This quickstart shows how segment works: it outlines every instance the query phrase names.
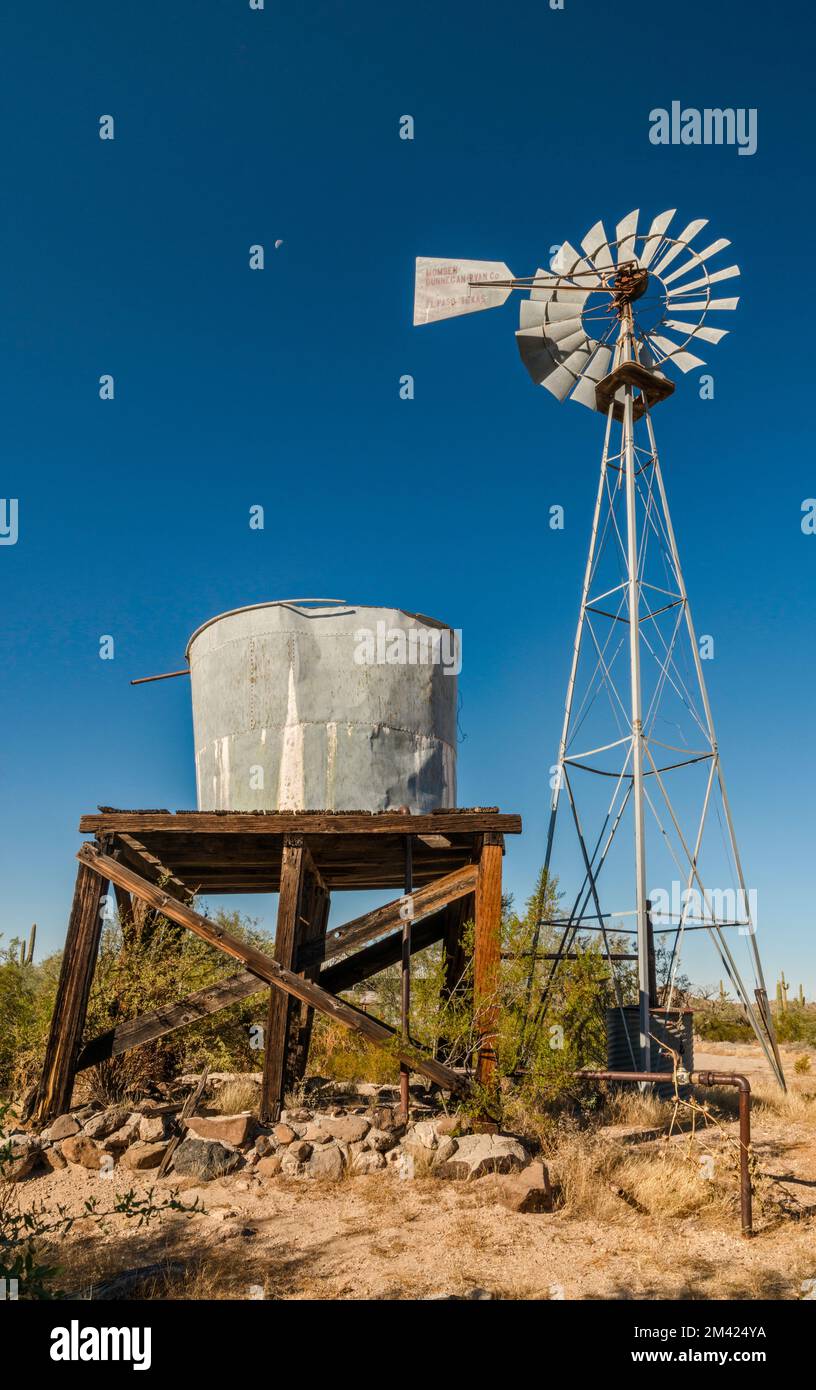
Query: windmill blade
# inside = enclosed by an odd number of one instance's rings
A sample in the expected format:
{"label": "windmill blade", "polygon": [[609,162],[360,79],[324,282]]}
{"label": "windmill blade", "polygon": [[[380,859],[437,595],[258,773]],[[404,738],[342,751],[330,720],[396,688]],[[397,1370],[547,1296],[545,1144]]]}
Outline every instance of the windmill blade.
{"label": "windmill blade", "polygon": [[575,319],[579,320],[582,306],[580,298],[571,297],[571,301],[560,302],[552,300],[545,302],[534,300],[531,295],[530,299],[520,300],[520,327],[524,329]]}
{"label": "windmill blade", "polygon": [[662,277],[665,285],[671,283],[705,262],[720,251],[731,245],[729,240],[724,238],[713,242],[703,250],[692,254],[687,262],[681,267]]}
{"label": "windmill blade", "polygon": [[727,336],[728,330],[714,328],[706,326],[690,324],[672,319],[667,319],[663,322],[665,327],[690,337],[696,337],[709,343],[716,344],[725,336]]}
{"label": "windmill blade", "polygon": [[587,337],[580,316],[576,316],[557,322],[522,327],[519,331],[550,344],[561,358],[586,341]]}
{"label": "windmill blade", "polygon": [[546,336],[543,329],[517,330],[516,339],[521,357],[528,372],[534,382],[545,387],[559,400],[563,400],[571,388],[575,385],[587,364],[596,345],[581,329],[578,345],[573,345],[571,339],[566,339],[563,345],[559,345]]}
{"label": "windmill blade", "polygon": [[638,260],[643,268],[648,268],[657,251],[672,220],[676,213],[676,209],[671,209],[655,216]]}
{"label": "windmill blade", "polygon": [[592,409],[597,409],[595,390],[597,383],[607,375],[612,357],[612,350],[604,346],[600,346],[589,361],[576,388],[572,393],[570,399]]}
{"label": "windmill blade", "polygon": [[711,284],[739,276],[741,272],[739,266],[734,265],[698,279],[688,284],[675,286],[670,293],[673,295],[684,294],[689,291],[697,290]]}
{"label": "windmill blade", "polygon": [[581,242],[582,248],[590,260],[595,269],[613,269],[614,265],[604,226],[602,221],[598,221]]}
{"label": "windmill blade", "polygon": [[617,252],[617,261],[619,265],[635,258],[635,244],[639,214],[639,210],[634,210],[618,223],[616,230],[616,239],[618,243]]}
{"label": "windmill blade", "polygon": [[[552,299],[556,291],[555,287],[545,285],[531,288],[530,297],[535,300],[548,301]],[[538,268],[535,273],[534,280],[545,280],[553,278],[551,272]]]}
{"label": "windmill blade", "polygon": [[669,360],[685,373],[696,367],[705,366],[705,361],[685,351],[669,339],[655,333],[648,334],[650,343],[658,349]]}
{"label": "windmill blade", "polygon": [[671,310],[678,310],[682,312],[717,310],[735,310],[739,303],[739,297],[727,299],[699,300],[692,302],[681,299],[668,299],[665,307]]}
{"label": "windmill blade", "polygon": [[707,219],[701,219],[690,223],[653,269],[651,273],[658,275],[673,262],[682,251],[687,248],[693,239],[708,223]]}
{"label": "windmill blade", "polygon": [[586,340],[587,336],[580,317],[552,325],[548,325],[542,336],[552,343],[557,344],[560,352],[570,351],[582,344]]}
{"label": "windmill blade", "polygon": [[564,401],[579,379],[584,371],[591,354],[591,348],[585,348],[574,351],[559,368],[549,377],[540,383],[547,389],[560,401]]}
{"label": "windmill blade", "polygon": [[[492,286],[491,281],[511,281],[514,275],[505,264],[499,262],[466,260],[450,261],[419,257],[416,261],[414,324],[419,325],[503,305],[511,292],[510,286]],[[470,281],[479,281],[477,285],[471,287]]]}
{"label": "windmill blade", "polygon": [[[587,282],[594,271],[594,267],[577,252],[566,240],[560,247],[552,261],[553,273],[559,276],[573,277],[580,272],[582,285],[586,276]],[[599,286],[601,282],[600,276],[597,276]]]}
{"label": "windmill blade", "polygon": [[520,300],[520,328],[530,328],[540,326],[548,322],[548,313],[549,305],[531,298]]}

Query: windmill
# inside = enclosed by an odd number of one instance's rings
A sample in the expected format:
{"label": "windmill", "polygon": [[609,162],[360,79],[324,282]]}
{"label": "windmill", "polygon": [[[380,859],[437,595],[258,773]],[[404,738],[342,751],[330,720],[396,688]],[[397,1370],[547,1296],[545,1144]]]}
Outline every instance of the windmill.
{"label": "windmill", "polygon": [[[717,286],[740,275],[738,265],[712,270],[709,263],[731,244],[722,238],[696,249],[707,221],[693,220],[676,237],[669,234],[676,210],[659,213],[641,234],[636,210],[622,219],[610,241],[601,220],[583,238],[580,251],[564,241],[547,269],[519,279],[501,262],[417,258],[414,323],[421,324],[502,306],[514,290],[523,291],[516,342],[529,376],[559,400],[570,398],[606,417],[601,464],[557,760],[553,772],[545,866],[549,873],[560,805],[566,800],[578,886],[566,913],[537,924],[528,984],[531,992],[542,927],[555,932],[557,945],[538,1006],[541,1011],[560,962],[591,933],[600,934],[620,1013],[624,1013],[613,938],[634,937],[639,1002],[635,1045],[628,1041],[633,1069],[652,1070],[652,1011],[672,1007],[684,941],[689,932],[706,931],[778,1082],[785,1085],[757,944],[754,899],[746,887],[704,675],[655,440],[651,410],[675,391],[669,368],[685,373],[706,365],[697,352],[725,337],[715,318],[737,307],[737,298],[721,297]],[[667,982],[658,992],[654,962],[654,937],[666,936]],[[754,992],[748,986],[730,930],[735,929],[746,939]],[[611,909],[611,895],[623,891],[625,900]]]}

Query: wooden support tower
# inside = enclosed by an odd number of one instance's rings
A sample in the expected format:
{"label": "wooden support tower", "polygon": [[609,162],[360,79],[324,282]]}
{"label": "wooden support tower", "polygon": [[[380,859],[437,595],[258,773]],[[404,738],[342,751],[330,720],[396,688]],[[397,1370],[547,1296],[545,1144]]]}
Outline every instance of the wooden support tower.
{"label": "wooden support tower", "polygon": [[[339,997],[345,991],[400,961],[405,973],[414,954],[444,941],[446,995],[462,989],[464,925],[474,919],[473,1006],[477,1032],[475,1075],[486,1096],[496,1091],[496,1040],[504,835],[521,833],[521,818],[490,808],[439,811],[431,814],[294,812],[277,813],[128,811],[100,808],[99,814],[82,816],[79,830],[94,837],[78,851],[79,867],[55,1006],[40,1083],[27,1108],[44,1124],[69,1108],[76,1073],[266,990],[268,995],[262,1087],[262,1118],[276,1120],[287,1092],[306,1072],[314,1011],[321,1011],[378,1046],[388,1048],[405,1071],[416,1071],[452,1094],[469,1090],[469,1075],[446,1064],[443,1045],[432,1058],[415,1044],[405,1026],[394,1029]],[[109,884],[124,921],[139,907],[151,916],[161,915],[234,958],[242,968],[230,977],[88,1040],[83,1034],[102,926],[102,904]],[[279,893],[276,940],[270,955],[234,937],[191,906],[195,894]],[[338,891],[399,889],[395,900],[329,931],[330,896]],[[411,866],[411,892],[404,893],[407,855]]]}

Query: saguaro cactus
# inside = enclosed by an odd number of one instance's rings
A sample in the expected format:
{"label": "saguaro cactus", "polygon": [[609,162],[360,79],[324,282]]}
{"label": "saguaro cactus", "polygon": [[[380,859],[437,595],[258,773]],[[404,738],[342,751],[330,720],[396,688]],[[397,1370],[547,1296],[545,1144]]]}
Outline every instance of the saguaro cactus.
{"label": "saguaro cactus", "polygon": [[21,939],[19,951],[19,962],[22,967],[32,963],[37,930],[36,923],[33,923],[31,929],[27,948],[25,942]]}

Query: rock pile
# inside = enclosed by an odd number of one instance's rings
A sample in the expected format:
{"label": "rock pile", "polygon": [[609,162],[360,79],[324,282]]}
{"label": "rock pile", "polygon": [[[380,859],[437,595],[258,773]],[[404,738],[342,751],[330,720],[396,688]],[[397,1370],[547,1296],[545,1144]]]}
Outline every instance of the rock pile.
{"label": "rock pile", "polygon": [[172,1155],[172,1174],[204,1182],[236,1173],[253,1185],[275,1177],[335,1181],[347,1174],[360,1177],[393,1170],[403,1179],[427,1176],[456,1180],[475,1180],[491,1174],[511,1175],[496,1197],[515,1211],[550,1210],[549,1182],[543,1164],[531,1164],[531,1155],[518,1139],[504,1135],[473,1132],[465,1116],[432,1113],[428,1104],[416,1103],[420,1118],[402,1124],[392,1087],[359,1086],[345,1092],[346,1105],[334,1103],[331,1095],[322,1094],[309,1105],[284,1110],[277,1125],[261,1126],[249,1111],[233,1115],[208,1114],[179,1121],[173,1107],[144,1101],[139,1107],[88,1105],[61,1116],[37,1137],[20,1131],[10,1133],[12,1177],[20,1179],[40,1168],[59,1169],[69,1164],[110,1173],[116,1166],[136,1172],[158,1168],[173,1138],[180,1140]]}

